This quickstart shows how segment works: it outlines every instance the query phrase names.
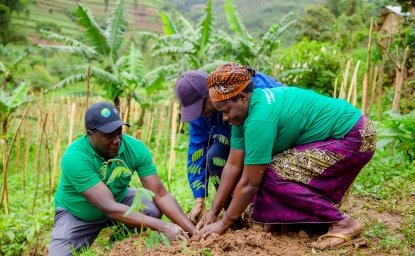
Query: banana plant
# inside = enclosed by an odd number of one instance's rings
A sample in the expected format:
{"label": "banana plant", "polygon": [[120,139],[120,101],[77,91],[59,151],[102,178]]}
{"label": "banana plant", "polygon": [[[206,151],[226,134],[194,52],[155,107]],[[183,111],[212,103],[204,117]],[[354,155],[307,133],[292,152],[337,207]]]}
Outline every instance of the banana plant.
{"label": "banana plant", "polygon": [[377,143],[377,148],[381,149],[388,145],[398,150],[401,150],[406,153],[411,163],[415,160],[415,111],[412,111],[405,115],[401,115],[391,111],[386,112],[389,118],[381,122],[377,122],[378,133],[379,139]]}
{"label": "banana plant", "polygon": [[214,26],[213,5],[211,0],[209,0],[206,5],[204,10],[204,14],[195,28],[189,21],[183,17],[179,17],[176,23],[172,20],[170,16],[162,11],[160,15],[163,26],[164,35],[160,36],[153,33],[142,33],[146,36],[156,40],[156,43],[153,47],[153,57],[168,56],[177,66],[177,70],[179,73],[191,69],[207,69],[212,66],[213,68],[219,63],[223,63],[222,56],[219,55],[218,45],[212,43],[214,38]]}
{"label": "banana plant", "polygon": [[18,87],[14,89],[12,93],[8,93],[8,92],[4,90],[0,90],[0,119],[2,126],[2,135],[3,139],[6,135],[8,130],[8,122],[9,118],[19,107],[28,103],[29,101],[28,93],[30,88],[30,83],[26,81],[21,83]]}
{"label": "banana plant", "polygon": [[232,0],[225,0],[224,8],[228,24],[233,34],[223,32],[219,32],[216,41],[223,45],[223,54],[227,56],[229,59],[234,60],[244,65],[250,65],[261,70],[261,71],[268,72],[273,69],[273,65],[275,62],[275,54],[280,45],[280,36],[297,21],[295,20],[290,20],[290,14],[282,18],[279,23],[272,24],[267,32],[260,38],[259,43],[255,42],[254,38],[249,33],[243,23]]}
{"label": "banana plant", "polygon": [[[167,75],[174,73],[175,69],[174,65],[169,65],[161,66],[151,70],[146,70],[145,67],[143,57],[141,51],[132,43],[127,54],[119,59],[116,63],[117,68],[120,70],[118,79],[120,86],[120,90],[124,93],[120,94],[127,99],[128,110],[131,109],[131,105],[132,99],[135,99],[139,104],[142,110],[137,124],[140,128],[142,124],[146,108],[150,105],[150,96],[157,94],[157,92],[164,90],[165,83]],[[129,118],[129,113],[127,113],[127,121]]]}
{"label": "banana plant", "polygon": [[[127,28],[127,23],[124,16],[125,0],[118,0],[115,8],[111,16],[108,20],[105,29],[99,25],[91,11],[86,7],[78,3],[75,14],[78,22],[85,30],[84,34],[85,42],[81,41],[48,31],[41,31],[50,39],[57,42],[63,43],[65,45],[39,45],[42,47],[83,57],[91,67],[91,76],[97,79],[99,84],[103,86],[105,98],[112,100],[117,107],[119,106],[120,96],[123,92],[119,77],[119,70],[117,67],[116,62],[121,54],[121,47],[123,39],[123,35]],[[82,81],[87,79],[87,68],[84,67],[75,69],[75,73],[65,78],[52,88],[56,88]]]}

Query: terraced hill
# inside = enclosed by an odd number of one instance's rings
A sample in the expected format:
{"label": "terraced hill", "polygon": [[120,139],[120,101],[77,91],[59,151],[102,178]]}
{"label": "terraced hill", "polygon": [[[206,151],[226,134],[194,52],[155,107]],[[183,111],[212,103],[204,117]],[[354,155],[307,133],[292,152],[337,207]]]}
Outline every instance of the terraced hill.
{"label": "terraced hill", "polygon": [[[49,28],[67,36],[76,37],[79,33],[79,28],[75,21],[74,12],[78,2],[80,2],[91,10],[94,16],[100,21],[104,22],[110,15],[116,3],[116,0],[109,0],[107,8],[104,0],[84,0],[80,1],[74,0],[36,0],[29,3],[29,15],[23,15],[21,14],[14,19],[14,23],[25,29],[26,34],[32,39],[36,40],[39,36],[39,30],[42,28]],[[159,11],[162,6],[162,0],[127,0],[126,9],[126,18],[128,22],[130,31],[138,30],[157,31],[162,31],[162,27],[159,15]]]}

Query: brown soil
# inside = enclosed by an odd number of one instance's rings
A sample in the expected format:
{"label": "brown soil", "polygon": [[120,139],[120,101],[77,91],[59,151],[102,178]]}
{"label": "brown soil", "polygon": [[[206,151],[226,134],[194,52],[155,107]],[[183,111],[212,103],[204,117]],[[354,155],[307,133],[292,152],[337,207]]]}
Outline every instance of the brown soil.
{"label": "brown soil", "polygon": [[[227,255],[231,256],[250,255],[262,256],[269,255],[331,255],[335,254],[350,255],[360,254],[367,255],[391,255],[389,254],[383,254],[378,251],[373,251],[370,244],[376,244],[376,241],[370,238],[363,238],[364,244],[346,246],[339,249],[322,252],[309,247],[310,243],[318,238],[318,236],[326,232],[328,227],[323,225],[275,225],[273,233],[264,232],[262,225],[255,224],[247,222],[242,229],[234,229],[228,230],[223,236],[213,235],[205,239],[198,240],[192,239],[185,244],[178,242],[173,242],[170,247],[159,245],[157,247],[147,248],[138,244],[139,236],[129,238],[116,244],[110,253],[111,256],[126,255]],[[401,228],[402,216],[396,213],[383,211],[377,207],[376,201],[372,199],[350,196],[344,204],[344,209],[351,215],[367,225],[374,222],[382,222],[391,230],[395,231],[399,236],[399,229]],[[398,251],[393,252],[399,254]]]}

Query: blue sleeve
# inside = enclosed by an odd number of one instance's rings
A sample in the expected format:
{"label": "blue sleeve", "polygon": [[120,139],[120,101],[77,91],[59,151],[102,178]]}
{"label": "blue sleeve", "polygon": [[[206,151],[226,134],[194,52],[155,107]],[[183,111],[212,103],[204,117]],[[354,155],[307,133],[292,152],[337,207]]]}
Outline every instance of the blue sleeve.
{"label": "blue sleeve", "polygon": [[190,128],[189,132],[190,134],[188,154],[187,167],[189,185],[192,190],[194,198],[207,197],[206,161],[206,156],[209,139],[210,130],[210,126],[206,119],[202,117],[190,122]]}
{"label": "blue sleeve", "polygon": [[284,86],[283,84],[278,82],[273,78],[260,72],[256,72],[255,76],[252,79],[254,84],[254,88],[269,88],[280,87]]}

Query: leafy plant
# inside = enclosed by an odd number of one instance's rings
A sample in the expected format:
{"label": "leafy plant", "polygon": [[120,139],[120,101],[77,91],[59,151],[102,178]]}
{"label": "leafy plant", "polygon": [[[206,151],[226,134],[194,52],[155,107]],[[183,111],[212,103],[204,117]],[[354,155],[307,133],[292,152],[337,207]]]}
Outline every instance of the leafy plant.
{"label": "leafy plant", "polygon": [[23,105],[28,103],[29,101],[28,93],[30,88],[30,82],[23,82],[10,94],[4,90],[0,90],[0,118],[2,126],[2,134],[4,137],[7,133],[8,127],[8,121],[11,114],[15,112],[17,108]]}
{"label": "leafy plant", "polygon": [[[78,22],[85,30],[86,43],[49,31],[42,31],[49,39],[66,44],[64,46],[60,45],[39,45],[43,47],[80,56],[93,63],[91,67],[91,76],[96,78],[104,87],[106,98],[113,100],[116,106],[119,106],[119,98],[122,92],[123,92],[119,86],[120,82],[117,78],[119,71],[116,64],[120,51],[124,33],[127,28],[127,24],[124,18],[124,12],[125,0],[118,0],[115,8],[111,16],[107,21],[107,25],[105,29],[101,27],[89,9],[81,4],[78,4],[75,14]],[[56,88],[70,84],[87,79],[87,66],[81,66],[76,69],[79,73],[70,75],[54,86]]]}
{"label": "leafy plant", "polygon": [[153,33],[142,33],[146,36],[156,40],[156,43],[153,47],[154,52],[153,57],[167,56],[177,63],[175,75],[190,69],[211,69],[208,67],[216,67],[219,63],[223,63],[222,56],[214,54],[218,52],[217,45],[211,43],[214,41],[214,26],[213,5],[211,0],[209,0],[205,7],[204,14],[201,18],[196,27],[192,26],[191,22],[183,17],[179,17],[177,22],[174,22],[170,16],[164,12],[159,13],[163,24],[164,36],[159,36]]}
{"label": "leafy plant", "polygon": [[297,21],[293,20],[288,21],[290,14],[280,20],[280,22],[271,25],[267,32],[259,39],[259,43],[255,42],[253,36],[248,32],[243,23],[232,0],[225,0],[224,8],[229,26],[234,35],[222,31],[218,31],[218,35],[215,40],[222,44],[220,53],[228,59],[234,60],[243,65],[250,65],[266,73],[270,73],[274,69],[276,52],[280,46],[280,36],[288,30]]}
{"label": "leafy plant", "polygon": [[146,247],[150,249],[154,247],[159,248],[161,244],[163,244],[167,247],[170,247],[171,245],[169,240],[165,234],[161,232],[154,231],[150,229],[146,229],[146,237],[145,237],[143,242]]}
{"label": "leafy plant", "polygon": [[415,110],[405,115],[401,115],[391,111],[385,113],[389,118],[381,122],[378,122],[378,133],[379,139],[377,145],[378,148],[381,149],[388,145],[392,147],[396,150],[401,150],[406,153],[408,157],[410,162],[414,162],[415,152]]}
{"label": "leafy plant", "polygon": [[277,67],[277,78],[286,84],[291,85],[291,84],[316,90],[327,95],[331,95],[333,90],[333,86],[336,75],[339,70],[342,57],[340,49],[335,45],[331,43],[323,43],[306,39],[280,52],[280,61]]}

